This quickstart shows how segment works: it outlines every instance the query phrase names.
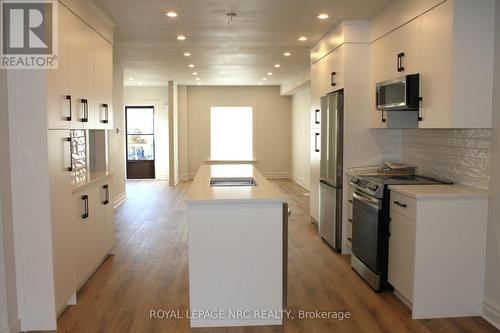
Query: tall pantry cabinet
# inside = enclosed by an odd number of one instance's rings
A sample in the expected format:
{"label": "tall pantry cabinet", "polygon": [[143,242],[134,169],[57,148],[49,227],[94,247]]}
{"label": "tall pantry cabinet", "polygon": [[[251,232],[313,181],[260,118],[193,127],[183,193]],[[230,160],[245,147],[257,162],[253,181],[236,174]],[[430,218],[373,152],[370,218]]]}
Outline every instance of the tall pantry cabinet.
{"label": "tall pantry cabinet", "polygon": [[[114,221],[112,197],[113,177],[107,170],[107,129],[113,128],[112,119],[112,44],[83,18],[61,3],[58,7],[59,23],[59,42],[58,69],[47,71],[48,90],[47,95],[47,118],[52,238],[54,285],[56,312],[60,313],[68,304],[76,304],[76,293],[107,256],[114,243]],[[90,140],[97,136],[105,139],[101,140]],[[93,156],[104,161],[92,161]],[[96,170],[95,165],[105,166]]]}
{"label": "tall pantry cabinet", "polygon": [[[337,29],[317,44],[311,51],[311,181],[310,214],[312,219],[321,223],[319,211],[320,196],[319,185],[320,170],[321,132],[321,97],[331,92],[343,89],[344,93],[344,138],[357,138],[357,140],[344,140],[343,153],[343,166],[344,170],[350,167],[363,164],[369,159],[378,154],[380,150],[373,135],[369,130],[369,121],[366,113],[369,103],[369,50],[368,35],[369,27],[367,22],[353,21],[344,21]],[[348,195],[348,178],[344,175],[342,195],[343,199],[342,234],[342,252],[349,253],[351,248],[348,222]]]}

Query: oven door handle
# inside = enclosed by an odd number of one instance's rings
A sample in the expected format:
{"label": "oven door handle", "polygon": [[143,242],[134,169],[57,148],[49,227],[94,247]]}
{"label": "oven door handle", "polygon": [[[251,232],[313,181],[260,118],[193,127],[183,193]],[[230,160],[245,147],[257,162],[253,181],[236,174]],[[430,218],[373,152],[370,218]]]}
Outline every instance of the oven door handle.
{"label": "oven door handle", "polygon": [[376,199],[372,198],[362,195],[357,192],[354,192],[353,195],[354,198],[378,210],[380,210],[380,201]]}

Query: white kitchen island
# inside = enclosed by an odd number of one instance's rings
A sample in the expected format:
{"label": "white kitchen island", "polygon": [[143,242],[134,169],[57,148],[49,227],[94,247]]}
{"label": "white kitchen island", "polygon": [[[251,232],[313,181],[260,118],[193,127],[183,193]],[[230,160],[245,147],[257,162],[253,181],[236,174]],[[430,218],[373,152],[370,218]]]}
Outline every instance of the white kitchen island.
{"label": "white kitchen island", "polygon": [[[191,327],[250,326],[258,325],[282,325],[282,312],[286,299],[287,214],[288,208],[284,196],[251,165],[202,165],[199,170],[192,184],[186,201],[188,226],[190,317]],[[238,183],[251,179],[255,182],[254,186],[242,186]],[[215,180],[219,186],[211,186],[211,180]]]}

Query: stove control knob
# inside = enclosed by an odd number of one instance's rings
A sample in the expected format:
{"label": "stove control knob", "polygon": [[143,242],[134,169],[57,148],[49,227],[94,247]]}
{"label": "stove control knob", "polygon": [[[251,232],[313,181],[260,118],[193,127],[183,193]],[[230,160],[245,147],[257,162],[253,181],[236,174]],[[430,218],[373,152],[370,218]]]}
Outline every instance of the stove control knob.
{"label": "stove control knob", "polygon": [[371,185],[370,184],[369,189],[374,192],[378,189],[378,186],[376,185]]}
{"label": "stove control knob", "polygon": [[355,177],[353,178],[352,178],[351,182],[355,184],[358,184],[360,181],[360,179]]}

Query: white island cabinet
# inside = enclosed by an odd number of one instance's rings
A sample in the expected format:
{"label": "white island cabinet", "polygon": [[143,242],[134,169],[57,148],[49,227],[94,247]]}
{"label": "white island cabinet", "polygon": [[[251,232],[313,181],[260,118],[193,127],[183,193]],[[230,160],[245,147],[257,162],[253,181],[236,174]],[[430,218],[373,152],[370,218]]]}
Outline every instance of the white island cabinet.
{"label": "white island cabinet", "polygon": [[396,295],[412,308],[412,319],[475,316],[481,315],[482,311],[484,291],[488,197],[488,192],[457,185],[397,185],[390,187],[391,192],[388,279],[395,290]]}
{"label": "white island cabinet", "polygon": [[187,209],[189,260],[189,283],[191,327],[253,326],[262,325],[282,325],[282,311],[286,303],[287,229],[288,208],[284,196],[251,165],[202,165],[199,170],[192,184],[186,201]]}

